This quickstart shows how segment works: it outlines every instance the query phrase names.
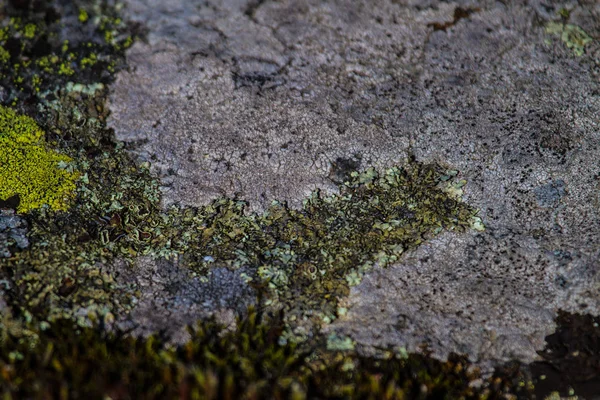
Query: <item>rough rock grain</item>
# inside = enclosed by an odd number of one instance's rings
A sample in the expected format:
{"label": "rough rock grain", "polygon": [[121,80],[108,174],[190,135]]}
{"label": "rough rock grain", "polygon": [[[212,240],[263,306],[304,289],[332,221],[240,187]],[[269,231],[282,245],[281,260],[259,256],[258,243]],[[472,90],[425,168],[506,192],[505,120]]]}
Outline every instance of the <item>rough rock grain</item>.
{"label": "rough rock grain", "polygon": [[119,322],[122,329],[132,329],[135,333],[145,335],[161,331],[175,343],[184,343],[189,338],[186,327],[201,319],[214,316],[227,326],[235,322],[235,314],[246,310],[255,300],[257,294],[239,277],[243,271],[231,271],[225,268],[214,268],[208,277],[202,279],[193,276],[187,271],[179,267],[177,261],[154,260],[149,257],[140,257],[134,269],[120,263],[112,267],[116,272],[117,280],[123,282],[134,283],[141,294],[133,311]]}
{"label": "rough rock grain", "polygon": [[286,200],[296,207],[314,187],[333,191],[344,167],[390,166],[413,156],[419,161],[440,163],[458,170],[468,182],[464,200],[478,208],[487,228],[485,232],[446,233],[415,250],[392,268],[372,271],[345,301],[351,311],[328,328],[351,336],[366,351],[373,346],[406,346],[412,351],[424,342],[441,358],[453,351],[467,354],[485,364],[515,358],[531,362],[554,326],[553,321],[557,309],[600,313],[599,279],[600,205],[600,148],[600,46],[597,40],[587,44],[581,58],[544,28],[550,21],[561,22],[560,8],[570,10],[568,21],[596,39],[600,34],[600,5],[596,2],[486,1],[482,2],[394,1],[189,1],[127,0],[129,16],[148,27],[148,38],[128,51],[130,70],[120,74],[111,94],[111,127],[141,159],[151,161],[162,180],[166,203],[201,205],[218,196],[236,196],[249,200],[254,209],[262,209],[273,199]]}

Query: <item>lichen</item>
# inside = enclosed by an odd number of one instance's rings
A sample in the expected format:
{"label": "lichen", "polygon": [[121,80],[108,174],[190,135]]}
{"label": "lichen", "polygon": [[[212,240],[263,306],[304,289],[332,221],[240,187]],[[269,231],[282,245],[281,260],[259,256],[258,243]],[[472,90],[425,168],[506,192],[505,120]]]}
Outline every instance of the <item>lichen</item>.
{"label": "lichen", "polygon": [[[3,276],[10,285],[6,292],[10,306],[18,314],[41,325],[62,318],[74,320],[81,326],[88,326],[93,316],[124,315],[133,304],[136,288],[118,285],[109,271],[116,261],[131,265],[140,254],[175,259],[197,276],[205,276],[213,267],[246,268],[246,281],[262,293],[262,305],[274,311],[285,310],[286,320],[285,340],[304,340],[312,336],[311,330],[332,321],[345,311],[338,309],[338,299],[348,294],[350,287],[359,284],[366,270],[395,262],[403,253],[444,230],[484,229],[474,210],[459,200],[465,181],[456,180],[458,172],[435,165],[410,164],[381,171],[371,169],[345,174],[337,195],[325,196],[316,191],[307,199],[303,210],[294,210],[277,201],[264,214],[251,214],[246,211],[247,203],[237,199],[219,199],[203,207],[173,207],[166,211],[161,210],[159,184],[150,174],[148,165],[138,165],[106,128],[104,104],[111,67],[121,64],[124,49],[131,44],[131,36],[118,31],[123,25],[112,8],[100,8],[80,1],[63,8],[64,15],[49,19],[46,10],[19,16],[4,22],[0,43],[19,41],[21,50],[11,49],[10,58],[19,68],[2,70],[6,77],[11,76],[9,102],[26,97],[36,105],[35,109],[23,107],[41,122],[49,133],[72,158],[69,166],[80,173],[73,205],[62,219],[44,211],[32,215],[29,234],[30,248],[16,253],[2,265]],[[62,23],[67,23],[71,31],[85,32],[85,41],[76,35],[64,41],[58,34]],[[23,28],[33,22],[36,27],[32,41],[23,37]],[[49,45],[43,55],[33,51],[35,39]],[[61,64],[74,72],[67,77],[60,74]]]}
{"label": "lichen", "polygon": [[[18,207],[22,212],[41,202],[48,202],[51,207],[32,210],[28,215],[28,248],[22,240],[16,244],[14,228],[1,245],[10,250],[10,257],[0,260],[0,272],[6,301],[19,320],[28,321],[39,330],[54,319],[67,318],[83,326],[98,316],[117,315],[130,308],[132,288],[117,285],[107,269],[119,254],[109,251],[95,234],[97,224],[109,211],[109,205],[115,203],[113,197],[118,195],[126,206],[147,201],[137,194],[153,197],[147,183],[152,181],[146,171],[138,168],[122,150],[117,150],[103,122],[107,112],[104,107],[105,85],[112,77],[108,69],[114,70],[124,63],[124,42],[131,38],[125,33],[126,25],[115,18],[116,8],[109,2],[73,1],[56,6],[53,2],[41,2],[37,8],[22,7],[12,2],[2,5],[3,15],[11,16],[0,20],[0,42],[5,53],[0,52],[0,77],[2,88],[0,101],[17,109],[28,116],[17,115],[13,110],[2,108],[3,123],[0,147],[1,207]],[[18,181],[27,191],[2,202],[6,196],[10,196],[19,185],[5,185],[7,177],[15,181],[18,167]],[[118,32],[117,38],[109,44],[104,41],[105,29]],[[89,21],[79,21],[78,16],[82,7],[87,10]],[[63,39],[65,30],[70,32],[68,41]],[[34,201],[29,197],[31,193],[38,194]],[[48,187],[45,197],[39,194]],[[54,209],[67,210],[57,214]],[[63,189],[68,195],[60,196]]]}
{"label": "lichen", "polygon": [[[384,267],[398,260],[403,253],[444,230],[485,229],[475,210],[461,202],[456,191],[448,193],[447,185],[464,186],[466,182],[443,178],[447,171],[439,166],[413,163],[400,167],[394,167],[382,172],[371,169],[352,173],[348,181],[341,185],[339,194],[323,197],[317,190],[306,200],[302,210],[294,210],[277,201],[262,214],[249,214],[245,212],[247,204],[240,200],[222,199],[200,208],[171,208],[154,227],[145,226],[149,241],[139,241],[140,228],[135,235],[129,234],[121,223],[108,226],[108,237],[119,237],[121,246],[127,243],[137,252],[162,257],[176,257],[199,275],[206,274],[213,265],[225,265],[230,268],[251,267],[247,279],[262,287],[266,295],[264,305],[285,310],[291,326],[297,326],[296,333],[288,332],[296,340],[307,336],[306,320],[316,326],[333,321],[338,315],[337,300],[349,293],[349,288],[359,283],[364,273],[375,266]],[[114,215],[119,222],[129,217],[117,211]]]}
{"label": "lichen", "polygon": [[[385,266],[444,229],[457,231],[484,226],[474,210],[459,199],[465,183],[455,179],[459,173],[437,165],[411,163],[381,171],[371,169],[340,175],[339,194],[325,196],[317,191],[307,198],[303,210],[294,210],[277,201],[263,214],[247,213],[247,203],[238,199],[219,199],[203,207],[173,207],[165,212],[160,206],[159,184],[146,165],[137,165],[121,143],[117,143],[105,123],[107,86],[133,40],[107,2],[65,2],[58,16],[45,9],[1,21],[0,62],[1,81],[8,92],[3,104],[13,104],[44,127],[33,132],[31,141],[46,139],[68,157],[58,171],[79,175],[71,207],[63,214],[44,207],[28,215],[28,244],[0,260],[0,277],[8,309],[0,322],[0,390],[8,397],[170,398],[175,397],[251,398],[406,397],[438,398],[442,395],[473,398],[502,393],[509,384],[495,379],[481,389],[469,384],[479,378],[463,356],[441,363],[427,356],[386,351],[377,358],[360,357],[350,337],[319,336],[318,327],[347,312],[336,303],[371,268]],[[225,331],[212,321],[202,321],[190,331],[191,341],[175,349],[156,334],[144,339],[125,335],[111,322],[127,314],[134,305],[138,287],[119,284],[111,273],[115,268],[128,268],[143,254],[174,259],[200,277],[215,267],[244,268],[247,282],[260,294],[259,307],[274,318],[262,322],[258,314],[250,309],[235,328]],[[62,30],[84,33],[63,39]]]}
{"label": "lichen", "polygon": [[586,47],[589,43],[593,41],[593,38],[588,35],[582,28],[576,25],[552,21],[546,24],[546,33],[559,37],[568,48],[572,50],[575,55],[579,57],[583,55]]}
{"label": "lichen", "polygon": [[44,139],[44,133],[32,119],[26,116],[19,115],[9,108],[0,106],[0,200],[5,200],[16,195],[20,197],[19,212],[25,213],[46,205],[55,210],[66,210],[73,197],[76,185],[77,173],[69,170],[68,165],[72,159],[49,148]]}

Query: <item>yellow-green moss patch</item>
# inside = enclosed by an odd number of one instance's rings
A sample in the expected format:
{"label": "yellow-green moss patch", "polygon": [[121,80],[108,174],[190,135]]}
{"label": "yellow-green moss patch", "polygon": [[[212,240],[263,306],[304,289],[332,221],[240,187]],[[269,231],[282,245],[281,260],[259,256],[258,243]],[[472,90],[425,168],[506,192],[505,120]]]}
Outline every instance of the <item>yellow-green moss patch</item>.
{"label": "yellow-green moss patch", "polygon": [[44,133],[32,119],[26,116],[20,115],[8,108],[0,106],[0,200],[5,200],[18,194],[20,201],[17,212],[24,213],[39,208],[46,204],[54,210],[66,210],[74,192],[77,173],[70,171],[66,168],[71,159],[67,156],[50,149],[44,139]]}

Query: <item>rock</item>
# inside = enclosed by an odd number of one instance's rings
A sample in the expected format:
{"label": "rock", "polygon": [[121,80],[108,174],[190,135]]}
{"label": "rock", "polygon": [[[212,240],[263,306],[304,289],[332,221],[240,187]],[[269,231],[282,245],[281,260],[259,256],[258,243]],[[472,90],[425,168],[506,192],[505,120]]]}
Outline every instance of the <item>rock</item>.
{"label": "rock", "polygon": [[10,249],[13,248],[23,249],[29,247],[29,241],[26,235],[28,230],[26,221],[20,216],[15,214],[14,210],[8,209],[0,209],[0,257],[11,257]]}
{"label": "rock", "polygon": [[445,233],[408,254],[393,267],[372,271],[344,302],[350,311],[326,329],[351,337],[363,351],[382,346],[404,346],[413,351],[423,342],[441,359],[451,352],[465,353],[485,366],[514,358],[531,362],[553,328],[557,309],[600,314],[597,243],[600,239],[598,178],[600,101],[598,41],[580,43],[581,57],[562,38],[546,32],[547,23],[569,23],[598,38],[600,5],[592,3],[548,7],[540,2],[481,2],[475,8],[470,2],[352,1],[226,1],[220,2],[190,1],[126,0],[130,19],[147,25],[147,41],[137,43],[128,51],[129,71],[119,73],[110,98],[110,124],[141,160],[150,161],[162,181],[165,204],[202,205],[219,196],[236,196],[249,201],[254,210],[263,210],[273,199],[284,200],[296,208],[314,187],[333,192],[347,169],[391,166],[413,157],[422,162],[436,162],[458,170],[467,183],[463,199],[478,209],[486,227],[485,232]]}
{"label": "rock", "polygon": [[122,329],[133,329],[134,333],[147,335],[160,331],[166,334],[175,343],[184,343],[188,337],[186,327],[210,316],[215,316],[218,320],[226,322],[226,326],[233,322],[232,315],[246,310],[254,302],[256,295],[240,276],[244,270],[232,271],[225,268],[214,268],[208,277],[201,279],[193,276],[178,266],[178,261],[154,260],[149,257],[141,257],[133,268],[128,267],[121,262],[112,267],[116,271],[117,283],[135,284],[140,293],[135,309],[119,322]]}

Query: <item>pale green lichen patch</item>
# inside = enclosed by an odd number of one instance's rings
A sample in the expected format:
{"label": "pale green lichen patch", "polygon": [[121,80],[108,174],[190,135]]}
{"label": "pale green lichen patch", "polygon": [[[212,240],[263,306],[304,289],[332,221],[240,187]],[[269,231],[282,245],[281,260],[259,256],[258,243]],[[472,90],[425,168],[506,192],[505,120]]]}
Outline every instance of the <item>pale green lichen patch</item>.
{"label": "pale green lichen patch", "polygon": [[[474,209],[461,202],[456,192],[448,193],[447,186],[452,184],[463,187],[466,182],[444,179],[445,170],[439,166],[411,163],[379,172],[374,169],[352,173],[350,179],[340,187],[340,194],[323,197],[317,190],[305,202],[302,210],[294,210],[276,201],[264,214],[246,214],[246,202],[227,199],[218,200],[205,207],[181,209],[173,206],[156,224],[149,224],[146,231],[127,230],[121,221],[131,217],[115,212],[115,224],[107,228],[106,238],[121,237],[119,247],[127,243],[137,252],[163,257],[181,254],[180,261],[200,275],[208,273],[212,265],[225,265],[231,268],[249,267],[255,272],[246,278],[260,286],[267,295],[265,306],[285,309],[290,327],[309,320],[317,325],[330,322],[338,317],[337,299],[349,293],[349,288],[359,283],[364,273],[375,266],[384,267],[399,260],[402,253],[417,246],[445,229],[462,231],[471,228],[484,229]],[[304,326],[291,335],[300,339],[308,335]],[[147,242],[138,240],[145,234]]]}
{"label": "pale green lichen patch", "polygon": [[582,56],[584,53],[586,45],[592,42],[593,38],[588,35],[582,28],[576,25],[553,21],[546,24],[546,33],[559,37],[568,48],[571,49],[576,56]]}
{"label": "pale green lichen patch", "polygon": [[6,200],[11,197],[19,195],[20,201],[17,210],[22,214],[46,205],[55,210],[67,210],[68,206],[74,195],[78,174],[67,168],[72,159],[49,148],[44,138],[44,133],[32,119],[26,116],[19,115],[10,109],[0,106],[0,200]]}

